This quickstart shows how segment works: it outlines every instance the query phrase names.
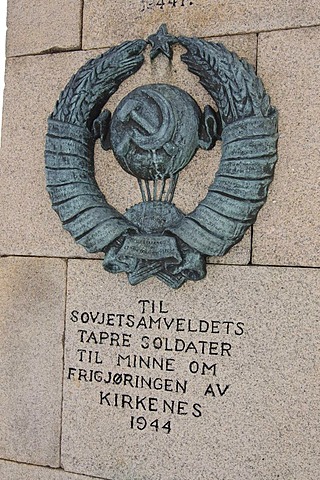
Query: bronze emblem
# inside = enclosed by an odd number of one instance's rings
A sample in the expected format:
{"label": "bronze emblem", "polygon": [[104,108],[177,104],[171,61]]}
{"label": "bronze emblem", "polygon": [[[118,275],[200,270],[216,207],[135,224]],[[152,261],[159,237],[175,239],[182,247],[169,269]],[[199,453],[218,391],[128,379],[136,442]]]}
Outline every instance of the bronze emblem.
{"label": "bronze emblem", "polygon": [[[257,213],[266,200],[268,187],[272,179],[276,155],[277,131],[277,115],[261,82],[250,65],[222,45],[192,38],[170,36],[163,25],[156,34],[149,37],[148,41],[136,40],[119,45],[87,63],[74,75],[61,94],[55,109],[49,118],[46,146],[46,163],[47,187],[54,207],[67,231],[90,252],[105,252],[104,268],[113,273],[126,272],[130,283],[134,285],[154,275],[171,287],[178,288],[187,280],[201,280],[206,274],[205,260],[208,255],[223,255],[242,238],[247,228],[254,223]],[[124,80],[137,71],[144,62],[143,52],[149,42],[152,47],[150,54],[152,58],[162,53],[171,58],[171,44],[178,43],[187,49],[181,59],[199,79],[214,101],[213,106],[206,106],[203,112],[192,97],[186,92],[174,86],[165,84],[144,85],[131,92],[120,102],[113,115],[107,110],[102,110],[110,97]],[[222,141],[222,157],[218,170],[206,196],[193,212],[187,214],[179,210],[173,202],[180,171],[191,161],[198,148],[212,149],[218,139]],[[109,204],[97,185],[94,175],[94,143],[100,138],[103,149],[111,149],[120,165],[127,173],[136,177],[141,191],[141,203],[133,206],[123,215]]]}

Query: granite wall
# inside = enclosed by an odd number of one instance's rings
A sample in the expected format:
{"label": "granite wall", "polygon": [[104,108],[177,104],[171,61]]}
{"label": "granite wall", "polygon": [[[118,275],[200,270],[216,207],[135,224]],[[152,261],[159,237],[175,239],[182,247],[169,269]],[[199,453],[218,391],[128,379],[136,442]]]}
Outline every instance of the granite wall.
{"label": "granite wall", "polygon": [[[320,181],[319,167],[320,147],[320,4],[318,0],[241,1],[179,0],[40,0],[36,2],[8,0],[7,56],[1,156],[1,223],[0,240],[1,370],[0,475],[2,479],[76,480],[82,478],[157,480],[205,480],[213,478],[221,480],[315,480],[319,477],[319,431]],[[126,39],[146,38],[164,22],[173,35],[195,36],[221,42],[254,65],[279,113],[279,158],[267,202],[250,232],[223,258],[210,257],[206,279],[173,291],[153,279],[132,288],[124,275],[110,275],[102,269],[100,254],[87,254],[62,228],[45,189],[44,146],[48,115],[69,78],[84,62]],[[108,373],[147,375],[145,370],[118,363],[126,345],[102,341],[98,335],[112,333],[105,323],[91,321],[98,314],[123,315],[138,319],[150,314],[173,319],[184,319],[190,329],[174,330],[137,332],[130,325],[113,324],[114,333],[132,339],[128,353],[172,360],[165,371],[147,373],[169,381],[151,393],[158,406],[150,401],[150,391],[114,384],[107,396]],[[122,85],[107,107],[112,110],[126,93],[142,83],[172,83],[190,92],[201,106],[211,102],[206,92],[180,61],[181,47],[175,46],[173,62],[160,55],[152,63],[147,59],[141,70]],[[135,179],[122,171],[110,153],[96,147],[95,161],[97,182],[109,200],[120,212],[140,201]],[[175,204],[186,212],[192,210],[205,195],[220,157],[219,147],[213,152],[199,152],[181,176]],[[206,348],[199,321],[215,322],[211,354]],[[175,350],[176,338],[196,345],[192,352]],[[127,408],[116,406],[115,393],[131,395]],[[172,398],[176,409],[165,415],[159,405]],[[138,407],[132,406],[138,394],[148,398]],[[155,338],[168,339],[158,348],[151,345]],[[137,418],[146,418],[146,426],[140,430]],[[157,416],[158,428],[149,427]],[[103,371],[104,383],[96,372]]]}

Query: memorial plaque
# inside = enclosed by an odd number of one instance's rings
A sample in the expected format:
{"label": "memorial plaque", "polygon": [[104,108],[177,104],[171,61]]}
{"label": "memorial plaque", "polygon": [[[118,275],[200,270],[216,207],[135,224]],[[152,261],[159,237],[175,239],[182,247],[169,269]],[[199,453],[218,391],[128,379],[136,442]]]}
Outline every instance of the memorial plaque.
{"label": "memorial plaque", "polygon": [[153,279],[133,288],[128,286],[124,276],[113,276],[101,270],[99,261],[71,260],[69,264],[68,299],[67,303],[62,446],[62,465],[66,470],[116,480],[127,478],[164,480],[225,478],[229,480],[267,478],[309,478],[316,469],[318,445],[315,441],[316,429],[306,430],[305,425],[318,419],[317,380],[319,333],[317,329],[319,305],[319,277],[316,271],[279,268],[214,266],[203,282],[186,284],[177,293]]}
{"label": "memorial plaque", "polygon": [[2,212],[0,239],[2,345],[0,451],[0,480],[318,480],[320,451],[319,358],[320,337],[319,320],[320,296],[318,214],[319,100],[319,0],[291,1],[177,0],[65,0],[32,2],[8,0],[8,57],[1,156],[3,165]]}

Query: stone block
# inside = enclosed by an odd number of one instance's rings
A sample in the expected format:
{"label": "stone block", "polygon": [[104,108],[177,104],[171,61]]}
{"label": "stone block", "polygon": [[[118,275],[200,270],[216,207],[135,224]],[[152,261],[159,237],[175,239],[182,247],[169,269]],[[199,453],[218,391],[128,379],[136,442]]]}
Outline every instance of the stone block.
{"label": "stone block", "polygon": [[59,467],[62,388],[61,381],[63,365],[63,347],[62,342],[64,326],[65,287],[66,267],[65,262],[59,259],[16,258],[8,257],[0,259],[0,277],[1,333],[1,359],[2,365],[0,377],[1,388],[0,403],[2,408],[0,427],[0,457],[17,461]]}
{"label": "stone block", "polygon": [[319,157],[320,141],[320,126],[319,119],[320,99],[318,93],[320,78],[320,66],[317,58],[320,45],[320,27],[259,34],[259,53],[258,64],[259,74],[264,81],[266,88],[279,112],[279,141],[278,146],[279,158],[276,168],[275,178],[272,184],[268,201],[262,210],[254,227],[253,250],[253,262],[259,264],[309,266],[319,267],[320,231],[319,213],[320,209]]}
{"label": "stone block", "polygon": [[84,0],[84,14],[83,45],[85,49],[97,48],[114,45],[128,38],[144,38],[157,30],[162,23],[166,23],[170,32],[175,35],[180,35],[204,37],[264,31],[320,24],[320,6],[318,0],[309,0],[303,4],[298,0],[280,0],[276,3],[265,0],[249,1],[229,0],[225,1],[221,0],[215,1],[214,8],[210,0],[166,0],[162,1],[154,0],[119,0],[110,3],[103,0]]}
{"label": "stone block", "polygon": [[66,470],[113,480],[126,478],[164,480],[199,478],[203,479],[254,480],[262,478],[291,478],[312,480],[317,469],[319,454],[319,433],[316,426],[319,416],[318,354],[320,337],[318,317],[320,279],[318,271],[305,269],[235,266],[210,266],[207,278],[200,282],[190,282],[177,291],[172,291],[155,279],[134,287],[129,287],[125,275],[112,276],[104,272],[98,261],[70,260],[68,271],[68,296],[66,314],[66,335],[62,445],[62,465]]}
{"label": "stone block", "polygon": [[6,226],[0,233],[0,254],[58,256],[81,256],[84,252],[63,229],[57,216],[52,210],[50,200],[45,188],[44,156],[45,138],[47,127],[47,118],[53,109],[60,92],[70,77],[88,58],[88,54],[79,52],[8,59],[7,63],[2,136],[1,161],[2,165],[2,186],[0,190],[1,216],[1,224]]}
{"label": "stone block", "polygon": [[7,29],[7,56],[15,56],[42,53],[50,51],[55,51],[72,50],[81,48],[82,8],[82,0],[58,0],[51,2],[44,0],[31,1],[27,0],[21,0],[17,2],[13,0],[8,0]]}
{"label": "stone block", "polygon": [[[7,226],[1,232],[1,253],[7,255],[13,254],[55,256],[90,257],[82,247],[76,245],[71,236],[63,230],[58,216],[53,212],[45,187],[43,155],[48,116],[53,109],[56,100],[72,74],[77,71],[86,60],[97,55],[98,51],[66,53],[10,59],[7,64],[6,93],[4,109],[2,159],[4,184],[0,195],[2,204],[7,207],[1,212],[2,224]],[[112,112],[124,95],[140,84],[162,82],[171,83],[187,90],[198,102],[202,107],[212,101],[195,76],[188,72],[186,67],[180,61],[179,56],[182,52],[182,48],[175,48],[175,58],[172,64],[164,57],[158,57],[151,65],[147,54],[145,64],[137,74],[127,80],[111,98],[107,106]],[[96,177],[101,189],[109,202],[122,212],[141,199],[136,179],[127,174],[120,168],[111,152],[106,152],[97,144],[95,157]],[[212,180],[220,158],[219,146],[212,152],[199,151],[193,160],[181,175],[178,185],[175,203],[185,212],[191,211],[205,195],[208,187]],[[228,48],[236,50],[240,56],[244,56],[255,65],[256,35],[246,35],[220,38]],[[250,231],[244,240],[225,257],[214,261],[247,264],[250,257]]]}
{"label": "stone block", "polygon": [[0,460],[0,472],[2,480],[71,480],[95,480],[91,477],[64,472],[64,471],[30,465],[20,464],[8,461]]}

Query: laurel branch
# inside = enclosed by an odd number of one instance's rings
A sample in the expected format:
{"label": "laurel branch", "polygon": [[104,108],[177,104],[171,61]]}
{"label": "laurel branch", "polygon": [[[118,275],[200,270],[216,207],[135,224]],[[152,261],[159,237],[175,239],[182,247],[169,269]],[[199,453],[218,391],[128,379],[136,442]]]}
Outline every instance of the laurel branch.
{"label": "laurel branch", "polygon": [[272,108],[270,104],[270,99],[265,90],[262,82],[255,73],[254,68],[243,59],[241,59],[233,52],[228,51],[222,44],[209,42],[194,38],[179,37],[179,41],[188,51],[181,56],[181,60],[187,65],[189,70],[200,78],[200,82],[214,100],[219,110],[223,126],[231,123],[237,120],[256,115],[266,117],[270,115]]}
{"label": "laurel branch", "polygon": [[96,58],[90,60],[72,77],[66,87],[61,93],[51,117],[56,120],[81,126],[85,126],[90,129],[94,120],[98,115],[106,102],[115,92],[124,80],[139,70],[145,60],[142,53],[146,46],[145,40],[135,40],[126,42],[107,51]]}

